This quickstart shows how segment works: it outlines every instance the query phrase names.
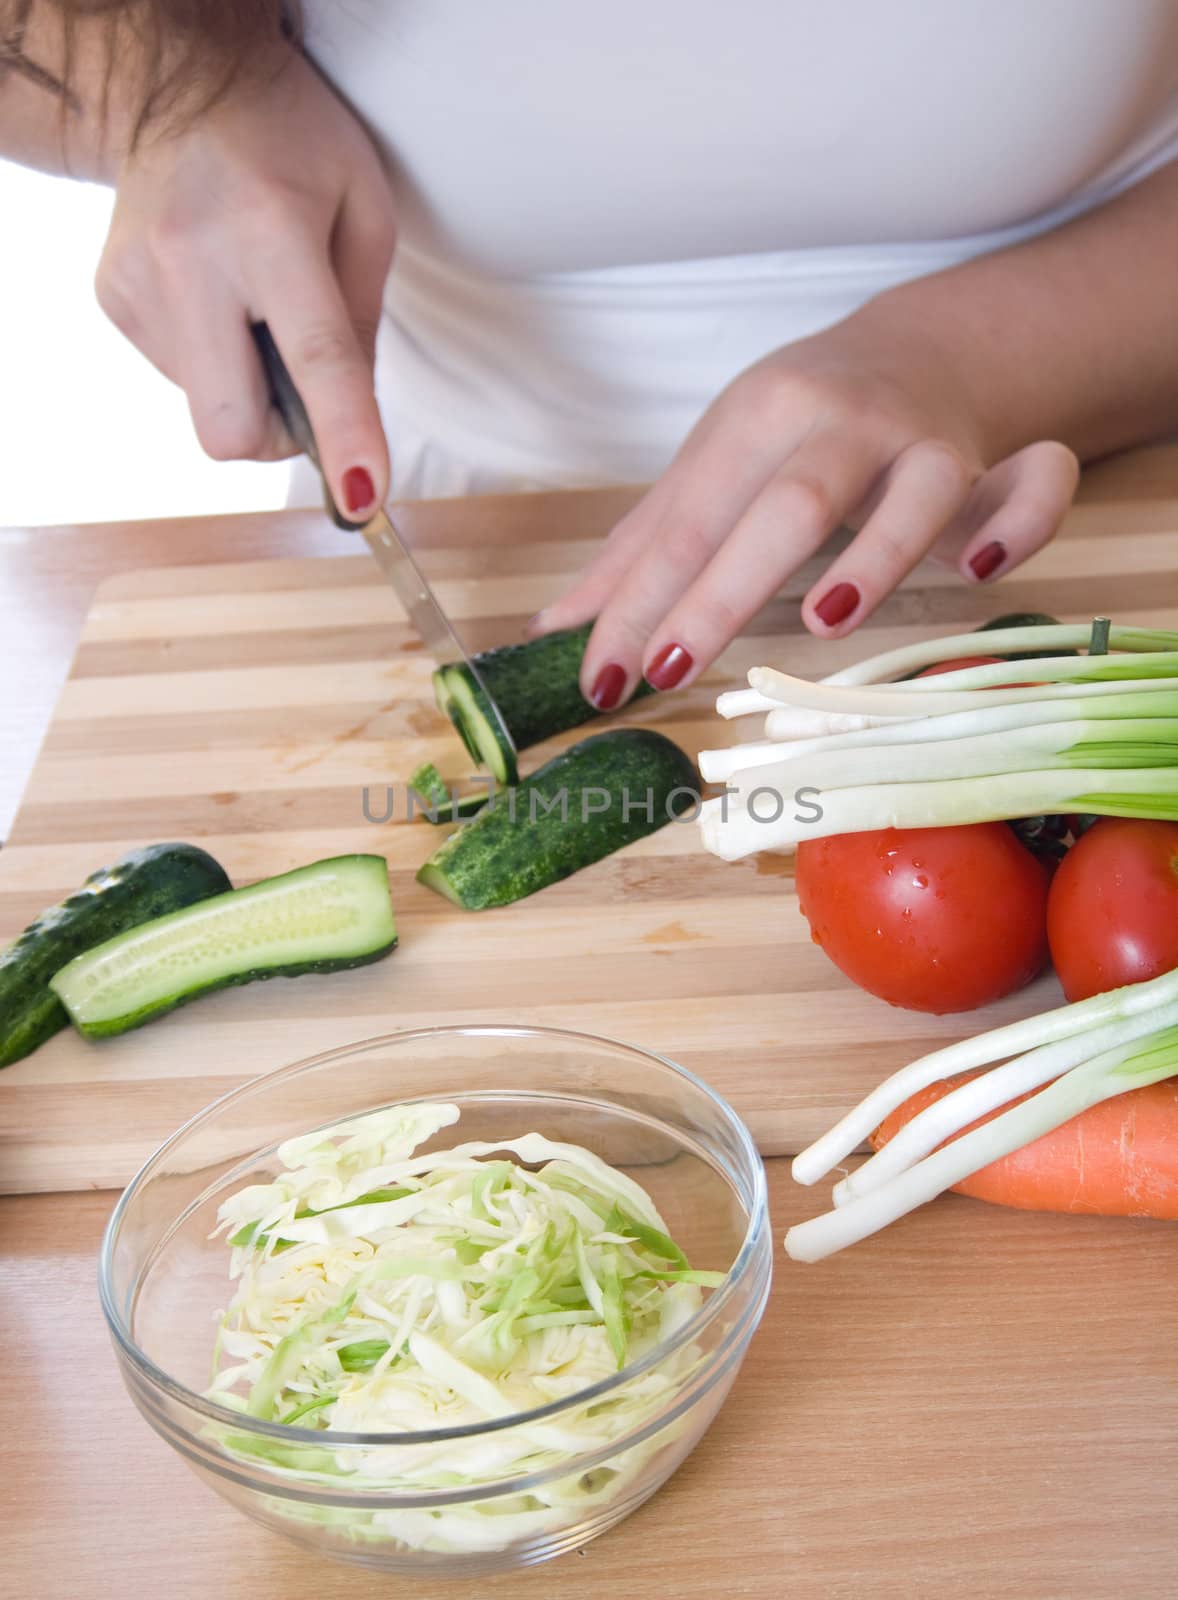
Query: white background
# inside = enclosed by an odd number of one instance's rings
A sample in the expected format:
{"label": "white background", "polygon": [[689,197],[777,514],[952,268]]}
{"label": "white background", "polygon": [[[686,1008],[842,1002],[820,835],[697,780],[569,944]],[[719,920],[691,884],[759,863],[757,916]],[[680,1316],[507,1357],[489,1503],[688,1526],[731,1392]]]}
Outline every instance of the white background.
{"label": "white background", "polygon": [[112,520],[273,508],[284,503],[289,470],[285,465],[213,462],[204,456],[194,436],[183,395],[149,365],[106,320],[94,299],[92,283],[113,202],[109,190],[44,175],[0,160],[0,486],[0,526]]}

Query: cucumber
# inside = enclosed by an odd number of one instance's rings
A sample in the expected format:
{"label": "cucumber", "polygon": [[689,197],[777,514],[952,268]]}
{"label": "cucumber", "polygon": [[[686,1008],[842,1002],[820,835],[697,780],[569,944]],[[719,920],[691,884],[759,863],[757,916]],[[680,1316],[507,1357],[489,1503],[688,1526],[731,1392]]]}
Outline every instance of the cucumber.
{"label": "cucumber", "polygon": [[665,825],[699,799],[699,779],[693,763],[676,744],[653,730],[626,728],[593,735],[554,758],[514,788],[501,792],[476,818],[453,833],[420,869],[417,880],[470,911],[508,904],[537,892]]}
{"label": "cucumber", "polygon": [[[472,657],[480,678],[499,710],[517,752],[601,715],[580,693],[579,674],[593,623],[578,628],[550,634],[529,642],[490,650]],[[497,722],[478,683],[464,663],[443,665],[434,674],[435,697],[440,710],[451,719],[472,758],[487,766],[500,784],[514,784],[519,778],[513,752],[503,744]],[[655,692],[643,679],[631,698],[636,699]]]}
{"label": "cucumber", "polygon": [[473,816],[487,804],[490,798],[490,789],[455,797],[432,763],[424,763],[410,776],[409,787],[426,808],[420,813],[432,824],[448,823]]}
{"label": "cucumber", "polygon": [[1015,612],[997,616],[980,625],[976,631],[988,631],[1019,627],[1058,625],[1058,619],[1046,613],[1027,612],[1023,613]]}
{"label": "cucumber", "polygon": [[[981,625],[978,631],[986,632],[1018,627],[1026,627],[1058,624],[1058,619],[1048,614],[1031,612],[1021,613],[1014,612],[998,616]],[[1073,656],[1079,653],[1075,649],[1057,649],[1049,650],[1027,651],[1015,653],[1002,652],[1012,660],[1031,660],[1062,656]]]}
{"label": "cucumber", "polygon": [[389,894],[387,861],[381,856],[356,854],[333,858],[223,894],[134,928],[76,958],[54,976],[52,986],[79,1030],[89,1038],[123,1033],[205,993],[270,977],[332,972],[377,960],[392,950],[398,940]]}
{"label": "cucumber", "polygon": [[24,1057],[69,1023],[68,1014],[48,984],[55,973],[82,952],[138,924],[232,888],[225,870],[206,851],[185,843],[163,843],[136,850],[90,876],[79,890],[43,913],[0,956],[0,1068]]}

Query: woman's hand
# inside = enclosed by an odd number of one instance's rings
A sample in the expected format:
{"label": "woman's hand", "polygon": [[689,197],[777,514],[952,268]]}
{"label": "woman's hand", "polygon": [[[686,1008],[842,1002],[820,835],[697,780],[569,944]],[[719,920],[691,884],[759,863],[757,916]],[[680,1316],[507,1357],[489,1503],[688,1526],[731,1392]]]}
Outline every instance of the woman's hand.
{"label": "woman's hand", "polygon": [[892,330],[876,302],[830,330],[783,348],[741,375],[707,411],[663,476],[616,528],[574,587],[532,622],[533,634],[598,619],[583,663],[582,690],[599,709],[610,710],[632,692],[641,674],[659,690],[684,684],[708,665],[784,582],[843,524],[860,531],[810,588],[801,607],[805,626],[821,637],[841,637],[856,628],[935,545],[969,582],[981,582],[1009,571],[1051,539],[1073,496],[1079,468],[1073,452],[1057,442],[1034,443],[1000,459],[976,418],[982,413],[952,368],[914,329]]}
{"label": "woman's hand", "polygon": [[149,136],[117,173],[117,200],[96,284],[100,304],[117,326],[165,375],[185,390],[199,440],[213,458],[278,459],[295,451],[273,408],[249,330],[251,320],[266,320],[306,405],[335,500],[358,517],[386,497],[389,458],[373,391],[373,358],[384,287],[394,248],[393,197],[375,149],[359,122],[303,57],[291,49],[273,78],[238,85],[191,126],[171,135]]}

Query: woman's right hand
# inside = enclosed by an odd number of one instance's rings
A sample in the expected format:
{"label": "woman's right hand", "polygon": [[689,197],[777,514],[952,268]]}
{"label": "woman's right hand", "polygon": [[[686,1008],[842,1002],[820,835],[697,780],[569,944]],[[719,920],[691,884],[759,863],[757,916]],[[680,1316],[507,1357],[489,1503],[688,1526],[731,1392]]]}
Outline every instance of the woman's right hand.
{"label": "woman's right hand", "polygon": [[214,459],[278,459],[296,452],[270,400],[248,324],[265,319],[308,410],[334,499],[358,518],[386,498],[390,462],[372,385],[375,339],[396,236],[390,183],[366,130],[302,55],[293,51],[273,78],[242,80],[195,122],[171,134],[148,135],[118,170],[113,220],[95,282],[102,309],[159,370],[185,390],[200,443]]}

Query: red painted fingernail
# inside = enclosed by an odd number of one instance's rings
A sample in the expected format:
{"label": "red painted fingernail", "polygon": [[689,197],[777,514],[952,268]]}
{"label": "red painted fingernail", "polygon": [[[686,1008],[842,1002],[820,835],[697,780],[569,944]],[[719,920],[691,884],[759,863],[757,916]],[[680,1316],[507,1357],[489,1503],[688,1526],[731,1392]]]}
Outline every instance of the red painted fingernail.
{"label": "red painted fingernail", "polygon": [[974,554],[968,564],[975,577],[980,581],[985,580],[993,574],[1006,558],[1007,552],[1005,547],[1000,541],[992,541]]}
{"label": "red painted fingernail", "polygon": [[346,511],[353,514],[360,513],[373,505],[375,498],[374,484],[369,472],[364,467],[352,467],[343,474],[342,484]]}
{"label": "red painted fingernail", "polygon": [[610,711],[618,705],[626,684],[626,671],[621,665],[614,663],[607,663],[597,674],[590,693],[590,701],[600,711]]}
{"label": "red painted fingernail", "polygon": [[833,627],[845,621],[854,611],[860,602],[860,593],[855,584],[847,582],[840,582],[827,592],[814,606],[815,613],[825,625]]}
{"label": "red painted fingernail", "polygon": [[656,690],[667,691],[678,685],[691,669],[693,662],[691,654],[679,644],[671,643],[658,652],[645,670],[645,678]]}

